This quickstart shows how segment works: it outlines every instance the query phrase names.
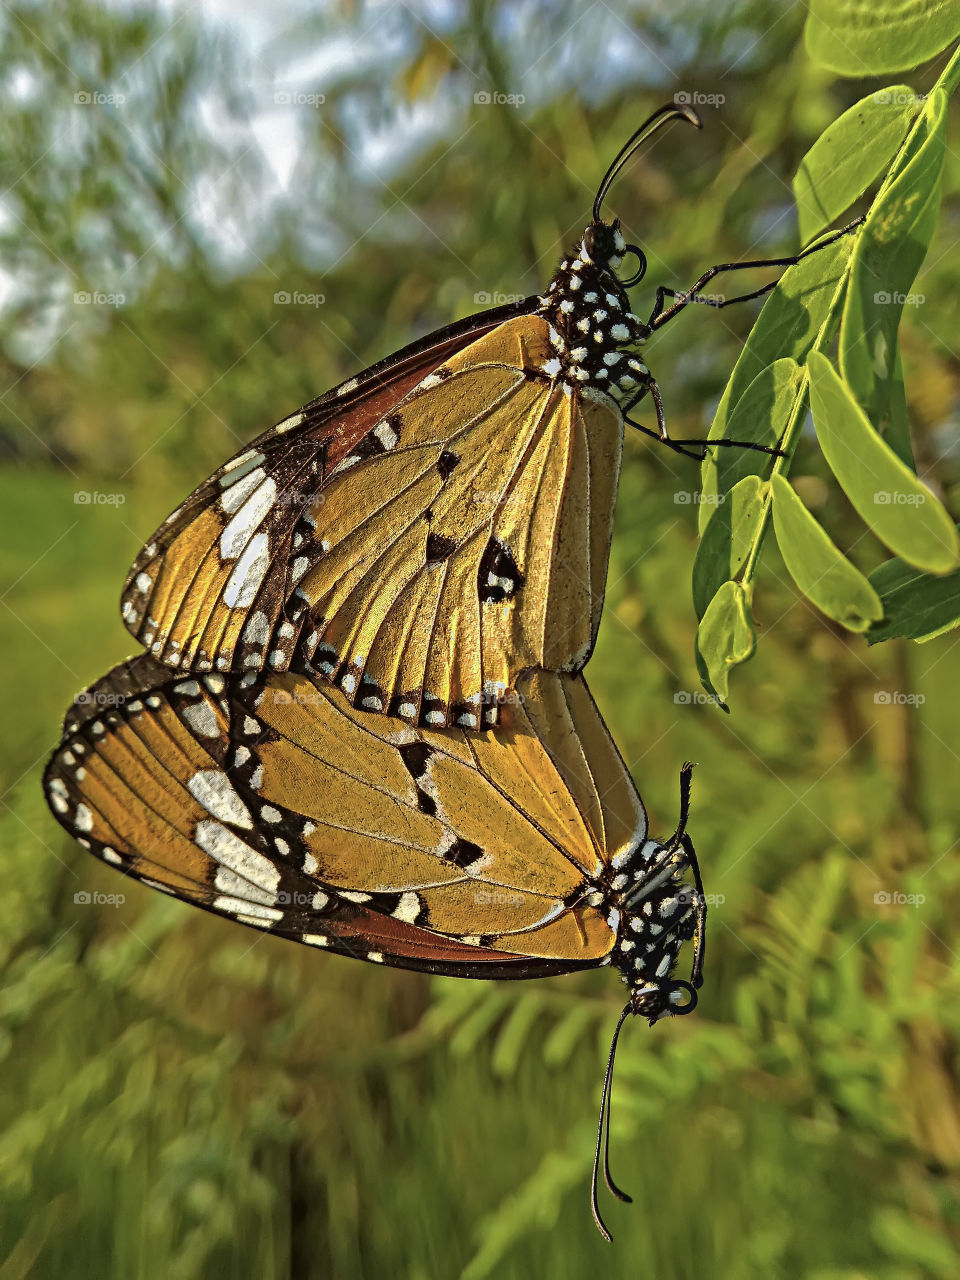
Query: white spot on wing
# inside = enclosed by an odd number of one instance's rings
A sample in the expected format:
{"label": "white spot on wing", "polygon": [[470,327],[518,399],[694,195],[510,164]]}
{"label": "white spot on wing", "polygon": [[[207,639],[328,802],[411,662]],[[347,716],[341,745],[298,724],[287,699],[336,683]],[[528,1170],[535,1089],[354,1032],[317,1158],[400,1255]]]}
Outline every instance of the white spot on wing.
{"label": "white spot on wing", "polygon": [[422,908],[421,900],[416,892],[407,892],[401,895],[397,906],[392,913],[393,917],[408,923],[414,923]]}
{"label": "white spot on wing", "polygon": [[379,423],[373,430],[373,434],[383,446],[385,450],[390,450],[394,448],[399,438],[397,432],[384,421]]}
{"label": "white spot on wing", "polygon": [[183,712],[183,718],[198,735],[214,738],[218,736],[219,732],[217,720],[213,707],[205,700],[185,708]]}
{"label": "white spot on wing", "polygon": [[197,845],[223,866],[233,871],[265,892],[273,894],[275,899],[280,877],[279,871],[272,861],[246,844],[219,823],[205,820],[197,824],[195,839]]}
{"label": "white spot on wing", "polygon": [[232,560],[238,556],[274,505],[277,494],[276,484],[272,477],[266,477],[242,505],[223,530],[220,539],[220,555],[223,560]]}
{"label": "white spot on wing", "polygon": [[243,553],[238,560],[225,587],[223,595],[224,601],[228,608],[247,607],[252,604],[269,566],[269,541],[267,533],[258,533],[251,539]]}
{"label": "white spot on wing", "polygon": [[251,815],[224,772],[215,769],[196,772],[186,785],[190,793],[210,814],[219,819],[247,829],[252,828]]}
{"label": "white spot on wing", "polygon": [[230,514],[234,513],[249,497],[266,478],[266,474],[263,468],[258,468],[234,480],[231,475],[222,479],[228,485],[220,499],[220,505],[222,510]]}
{"label": "white spot on wing", "polygon": [[305,416],[303,412],[299,412],[280,422],[275,428],[277,433],[283,433],[291,430],[297,427],[303,421]]}

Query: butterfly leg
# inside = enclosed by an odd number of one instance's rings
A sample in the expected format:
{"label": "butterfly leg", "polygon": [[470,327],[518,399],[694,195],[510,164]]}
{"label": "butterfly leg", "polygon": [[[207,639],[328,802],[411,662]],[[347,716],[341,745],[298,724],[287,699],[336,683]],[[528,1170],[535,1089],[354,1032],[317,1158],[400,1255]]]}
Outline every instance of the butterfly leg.
{"label": "butterfly leg", "polygon": [[[669,287],[661,286],[657,288],[655,305],[647,323],[652,331],[661,327],[691,303],[710,306],[718,309],[762,296],[775,288],[779,281],[775,280],[753,291],[732,297],[701,297],[700,293],[704,286],[721,273],[763,267],[789,267],[835,242],[862,224],[864,218],[860,217],[816,244],[808,247],[795,255],[785,257],[719,264],[706,270],[690,288],[679,293]],[[673,305],[665,308],[665,301],[668,297],[675,299]]]}
{"label": "butterfly leg", "polygon": [[[659,386],[651,375],[643,380],[643,384],[629,403],[621,406],[626,423],[677,453],[701,462],[707,457],[710,448],[714,446],[736,447],[761,452],[775,456],[783,456],[778,448],[761,444],[757,442],[722,439],[672,439],[668,433],[662,396]],[[647,389],[651,394],[657,418],[657,430],[650,429],[627,415]]]}
{"label": "butterfly leg", "polygon": [[[662,395],[659,386],[651,374],[641,379],[641,385],[629,401],[621,405],[625,422],[675,452],[701,462],[706,455],[704,442],[694,441],[695,449],[689,449],[683,446],[692,442],[672,440],[668,433]],[[649,389],[654,404],[657,420],[657,429],[654,430],[629,417],[629,412]]]}

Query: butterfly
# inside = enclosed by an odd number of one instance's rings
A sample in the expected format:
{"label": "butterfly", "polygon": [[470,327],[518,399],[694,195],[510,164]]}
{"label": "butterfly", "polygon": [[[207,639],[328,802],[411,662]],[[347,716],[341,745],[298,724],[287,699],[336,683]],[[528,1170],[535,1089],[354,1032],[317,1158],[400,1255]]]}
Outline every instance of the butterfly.
{"label": "butterfly", "polygon": [[[375,963],[464,978],[530,979],[607,966],[617,970],[630,991],[613,1040],[604,1087],[591,1198],[598,1225],[597,1180],[601,1146],[607,1184],[625,1199],[608,1174],[609,1098],[617,1038],[628,1013],[656,1020],[693,1010],[702,981],[706,906],[696,854],[687,830],[691,765],[681,770],[681,817],[675,832],[663,841],[650,837],[644,805],[581,676],[540,671],[523,675],[496,731],[428,730],[395,717],[363,715],[340,690],[295,673],[176,675],[150,655],[141,655],[110,672],[74,701],[44,778],[47,801],[59,824],[103,862],[151,887],[242,924],[319,949]],[[674,974],[686,941],[694,946],[689,980]]]}
{"label": "butterfly", "polygon": [[[592,653],[602,610],[625,422],[677,451],[703,457],[709,443],[670,439],[660,389],[639,351],[648,337],[693,302],[719,307],[766,293],[776,282],[735,298],[708,298],[701,291],[721,271],[790,265],[851,229],[846,228],[796,256],[713,266],[682,294],[661,286],[648,320],[633,314],[627,292],[645,276],[646,258],[601,211],[612,184],[635,151],[670,119],[701,125],[692,107],[670,105],[654,113],[620,149],[598,188],[589,225],[542,295],[476,314],[398,351],[287,417],[212,473],[165,522],[135,559],[122,595],[122,613],[129,630],[160,662],[184,672],[300,672],[337,685],[355,707],[427,727],[476,730],[499,723],[502,699],[526,669],[578,673]],[[656,430],[631,419],[630,410],[648,393],[657,415]],[[772,445],[722,440],[709,442],[777,453]],[[628,280],[618,274],[629,253],[638,267]]]}

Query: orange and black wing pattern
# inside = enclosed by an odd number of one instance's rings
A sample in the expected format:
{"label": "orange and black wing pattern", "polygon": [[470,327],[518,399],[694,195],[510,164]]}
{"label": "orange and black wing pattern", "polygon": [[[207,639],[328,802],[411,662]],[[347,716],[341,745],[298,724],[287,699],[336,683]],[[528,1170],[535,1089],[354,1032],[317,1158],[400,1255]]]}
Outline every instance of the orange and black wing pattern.
{"label": "orange and black wing pattern", "polygon": [[59,822],[98,858],[147,885],[250,926],[314,946],[376,962],[465,977],[529,978],[608,964],[618,941],[618,913],[610,907],[610,885],[619,864],[645,847],[648,823],[639,797],[581,678],[543,673],[524,678],[498,733],[430,732],[391,717],[362,715],[339,691],[288,672],[267,677],[177,676],[146,654],[116,668],[77,700],[45,777],[46,798]]}
{"label": "orange and black wing pattern", "polygon": [[560,334],[544,316],[520,308],[479,317],[456,337],[422,343],[416,355],[394,357],[381,372],[352,381],[279,425],[220,469],[170,518],[136,560],[123,593],[123,613],[129,628],[153,654],[178,671],[305,672],[335,683],[359,710],[385,713],[419,726],[476,729],[497,723],[502,697],[529,668],[576,672],[586,663],[595,641],[602,606],[622,445],[623,416],[610,396],[583,393],[561,375]]}

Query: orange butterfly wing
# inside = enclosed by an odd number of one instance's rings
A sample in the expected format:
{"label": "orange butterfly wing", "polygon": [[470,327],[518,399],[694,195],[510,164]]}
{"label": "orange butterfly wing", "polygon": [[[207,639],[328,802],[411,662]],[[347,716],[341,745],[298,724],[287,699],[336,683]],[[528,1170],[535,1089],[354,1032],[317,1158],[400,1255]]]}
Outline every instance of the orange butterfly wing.
{"label": "orange butterfly wing", "polygon": [[523,701],[511,704],[498,734],[430,733],[389,717],[362,716],[335,689],[320,688],[293,673],[269,677],[263,685],[220,676],[178,679],[147,656],[122,666],[97,683],[65,724],[63,741],[49,764],[45,781],[48,801],[61,824],[101,859],[147,884],[251,926],[360,958],[466,977],[533,977],[608,963],[616,934],[603,906],[605,877],[616,854],[643,844],[647,821],[638,796],[581,679],[540,673],[521,682]]}
{"label": "orange butterfly wing", "polygon": [[380,416],[361,415],[368,428],[359,438],[343,433],[321,459],[312,440],[304,451],[299,421],[290,433],[290,449],[254,447],[223,468],[173,520],[173,536],[160,535],[135,564],[123,601],[128,624],[167,664],[199,670],[308,670],[337,683],[356,706],[433,727],[496,724],[502,693],[528,668],[577,671],[592,651],[602,607],[623,432],[622,416],[609,399],[582,395],[554,378],[549,324],[539,316],[521,315],[504,321],[432,369]]}

